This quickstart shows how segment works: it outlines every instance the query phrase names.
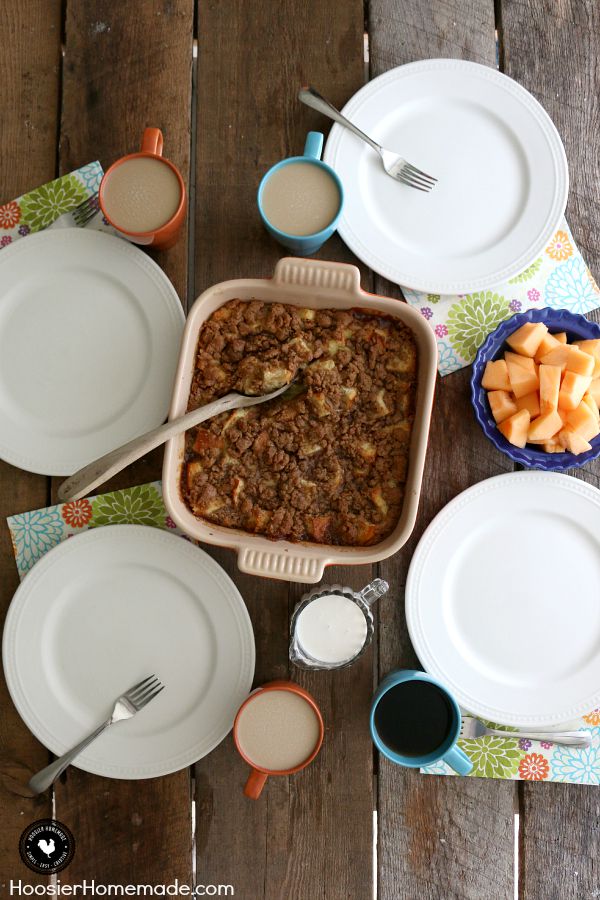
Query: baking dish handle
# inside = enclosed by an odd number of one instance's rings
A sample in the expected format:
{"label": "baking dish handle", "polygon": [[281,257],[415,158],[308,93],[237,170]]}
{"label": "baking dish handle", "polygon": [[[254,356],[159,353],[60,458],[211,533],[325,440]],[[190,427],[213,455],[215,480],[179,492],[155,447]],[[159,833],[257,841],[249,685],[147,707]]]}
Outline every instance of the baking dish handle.
{"label": "baking dish handle", "polygon": [[360,282],[360,270],[355,266],[350,264],[319,260],[289,257],[285,257],[278,261],[274,271],[274,281],[281,284],[291,284],[304,287],[312,287],[355,295],[361,293]]}
{"label": "baking dish handle", "polygon": [[286,550],[263,550],[246,547],[240,549],[238,556],[238,566],[241,571],[249,574],[286,580],[295,582],[315,584],[322,580],[326,559],[318,559]]}

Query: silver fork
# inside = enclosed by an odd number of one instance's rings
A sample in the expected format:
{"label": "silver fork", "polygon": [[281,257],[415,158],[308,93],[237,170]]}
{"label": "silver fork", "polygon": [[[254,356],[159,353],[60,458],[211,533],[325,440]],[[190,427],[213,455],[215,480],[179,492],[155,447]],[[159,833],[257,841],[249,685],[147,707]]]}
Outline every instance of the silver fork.
{"label": "silver fork", "polygon": [[438,180],[412,165],[408,161],[397,154],[384,148],[378,144],[338,111],[332,104],[323,97],[312,87],[300,89],[298,96],[299,100],[308,106],[320,112],[348,129],[374,149],[380,156],[386,173],[396,180],[416,189],[426,192],[430,191]]}
{"label": "silver fork", "polygon": [[48,789],[77,756],[107,728],[117,722],[131,718],[157,696],[164,688],[157,676],[151,675],[136,684],[116,700],[110,716],[88,736],[73,748],[32,777],[28,784],[33,796],[37,795]]}
{"label": "silver fork", "polygon": [[589,747],[592,740],[589,732],[581,731],[549,732],[533,732],[513,731],[488,728],[477,717],[467,716],[462,716],[461,737],[468,739],[478,738],[488,735],[501,736],[509,738],[523,738],[540,741],[549,741],[560,745],[578,747]]}
{"label": "silver fork", "polygon": [[85,200],[72,210],[63,214],[54,221],[49,227],[49,229],[69,228],[78,227],[85,227],[99,211],[98,202],[98,194],[97,192],[85,199]]}

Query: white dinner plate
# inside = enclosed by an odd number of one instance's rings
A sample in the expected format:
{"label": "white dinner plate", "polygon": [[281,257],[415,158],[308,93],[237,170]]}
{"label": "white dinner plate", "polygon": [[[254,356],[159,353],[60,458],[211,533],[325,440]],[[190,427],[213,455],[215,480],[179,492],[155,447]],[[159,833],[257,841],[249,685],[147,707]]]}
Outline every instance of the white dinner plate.
{"label": "white dinner plate", "polygon": [[600,491],[574,477],[554,473],[520,472],[495,476],[461,493],[437,515],[425,532],[411,561],[406,588],[406,615],[413,647],[426,670],[446,684],[464,709],[494,722],[543,728],[568,722],[600,706]]}
{"label": "white dinner plate", "polygon": [[15,594],[7,616],[3,640],[3,662],[8,688],[19,713],[37,739],[59,756],[93,730],[110,713],[114,699],[148,675],[156,674],[166,686],[162,693],[132,719],[112,726],[76,759],[75,765],[89,772],[115,778],[155,778],[189,765],[209,753],[230,731],[237,710],[251,689],[255,658],[253,629],[243,600],[230,578],[204,551],[180,537],[149,527],[116,524],[88,531],[59,545],[37,563]]}
{"label": "white dinner plate", "polygon": [[518,83],[490,67],[459,60],[440,59],[412,63],[392,70],[366,84],[343,108],[344,115],[381,144],[440,180],[429,194],[393,181],[384,171],[378,154],[346,129],[334,124],[326,146],[324,160],[338,172],[345,190],[345,204],[338,228],[341,237],[360,259],[380,274],[406,287],[438,294],[474,292],[498,284],[525,269],[545,248],[564,214],[568,190],[568,170],[564,149],[556,128],[542,106]]}
{"label": "white dinner plate", "polygon": [[148,256],[125,240],[90,229],[46,230],[18,241],[0,252],[0,458],[21,468],[46,475],[68,475],[98,457],[159,424],[166,418],[185,317],[177,295],[166,275]]}

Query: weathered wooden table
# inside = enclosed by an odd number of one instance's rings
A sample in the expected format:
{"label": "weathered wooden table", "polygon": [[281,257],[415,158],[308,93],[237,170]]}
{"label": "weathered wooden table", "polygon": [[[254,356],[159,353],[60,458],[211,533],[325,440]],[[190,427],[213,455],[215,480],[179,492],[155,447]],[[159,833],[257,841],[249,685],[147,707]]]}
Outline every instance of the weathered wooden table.
{"label": "weathered wooden table", "polygon": [[[595,276],[600,272],[600,250],[594,229],[600,227],[600,5],[597,0],[197,0],[4,0],[0,6],[0,203],[93,159],[106,165],[137,146],[144,126],[157,125],[164,131],[166,149],[189,181],[191,205],[186,239],[159,258],[186,307],[206,286],[226,278],[269,275],[282,250],[264,234],[255,207],[255,192],[260,176],[273,162],[302,148],[306,131],[329,123],[296,102],[297,87],[311,81],[339,107],[368,79],[400,64],[426,57],[460,57],[499,67],[533,92],[555,120],[566,146],[572,181],[567,218]],[[242,797],[245,769],[229,739],[195,767],[161,779],[133,782],[106,780],[71,768],[49,796],[30,801],[16,794],[18,781],[48,761],[48,754],[23,725],[1,686],[0,893],[7,895],[9,879],[40,882],[19,860],[18,839],[25,824],[52,814],[71,827],[78,843],[74,862],[59,875],[62,886],[92,879],[104,884],[232,884],[237,898],[280,900],[366,900],[375,895],[386,900],[431,898],[559,900],[600,897],[597,862],[600,797],[595,788],[428,777],[393,766],[372,751],[366,714],[374,683],[390,668],[415,664],[403,617],[403,586],[411,553],[430,518],[461,489],[509,468],[508,461],[487,444],[471,415],[465,371],[445,378],[438,389],[419,519],[412,540],[400,553],[376,568],[392,585],[391,596],[380,604],[376,643],[357,666],[332,675],[292,673],[319,698],[327,724],[326,743],[315,765],[293,779],[272,779],[259,803]],[[252,615],[257,645],[256,683],[288,675],[287,638],[289,612],[303,588],[238,574],[230,552],[210,550],[238,584]],[[0,517],[45,505],[55,495],[56,484],[0,463]],[[0,526],[0,603],[5,611],[18,582],[7,531]],[[116,479],[119,486],[152,480],[159,474],[160,453],[154,454]],[[399,297],[399,289],[362,268],[363,287]],[[333,571],[333,578],[362,586],[372,575],[368,568]],[[321,252],[327,259],[350,260],[351,256],[336,237]],[[589,467],[577,475],[597,485],[599,468]]]}

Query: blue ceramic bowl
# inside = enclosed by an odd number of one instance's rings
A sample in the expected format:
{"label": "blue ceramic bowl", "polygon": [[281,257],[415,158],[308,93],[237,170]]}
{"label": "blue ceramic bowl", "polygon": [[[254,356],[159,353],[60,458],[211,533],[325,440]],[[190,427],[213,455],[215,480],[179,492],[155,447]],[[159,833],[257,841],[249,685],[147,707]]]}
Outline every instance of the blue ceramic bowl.
{"label": "blue ceramic bowl", "polygon": [[529,446],[522,449],[510,444],[500,432],[491,413],[485,390],[480,385],[487,362],[501,358],[507,348],[506,341],[507,337],[527,322],[544,322],[551,333],[566,331],[569,342],[581,339],[600,339],[600,326],[581,315],[558,309],[545,308],[531,310],[513,316],[499,325],[488,337],[478,352],[472,368],[471,383],[471,398],[476,417],[486,436],[496,448],[515,462],[525,467],[550,471],[562,471],[581,466],[600,456],[600,435],[590,441],[592,449],[582,454],[576,455],[567,452],[559,453],[547,453]]}

